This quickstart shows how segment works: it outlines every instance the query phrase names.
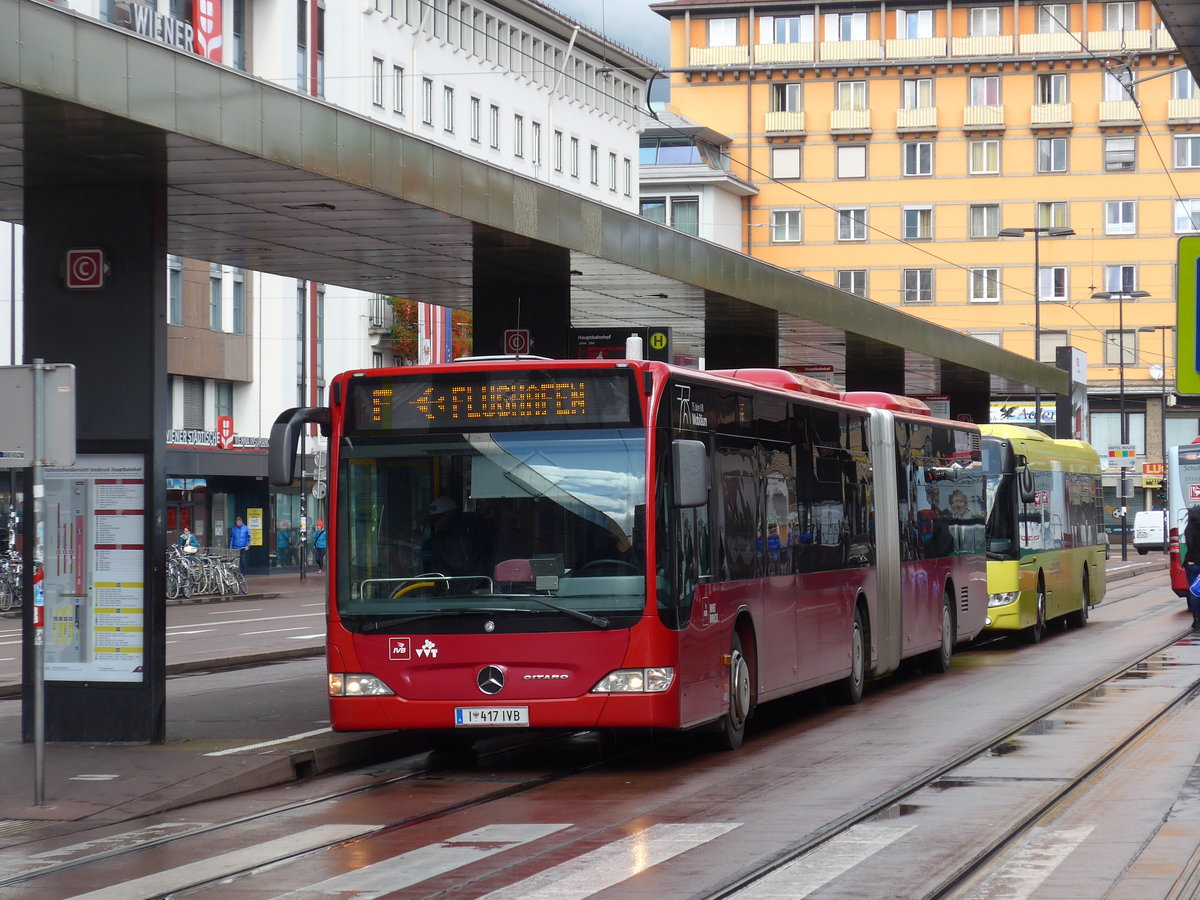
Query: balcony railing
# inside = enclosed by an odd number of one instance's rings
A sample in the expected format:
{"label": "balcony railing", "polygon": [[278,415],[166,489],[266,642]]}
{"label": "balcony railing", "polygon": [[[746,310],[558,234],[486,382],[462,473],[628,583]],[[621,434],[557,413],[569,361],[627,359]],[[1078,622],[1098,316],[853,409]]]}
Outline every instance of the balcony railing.
{"label": "balcony railing", "polygon": [[1177,46],[1172,35],[1168,31],[1165,27],[1158,27],[1153,30],[1153,44],[1155,49],[1162,50],[1176,50]]}
{"label": "balcony railing", "polygon": [[819,50],[819,57],[821,61],[849,61],[883,59],[883,44],[877,40],[854,40],[852,41],[831,41],[821,42]]}
{"label": "balcony railing", "polygon": [[1088,32],[1087,37],[1087,45],[1090,50],[1100,52],[1127,50],[1151,50],[1151,31],[1147,29],[1131,29],[1129,30],[1110,30],[1095,32]]}
{"label": "balcony railing", "polygon": [[1019,46],[1021,54],[1062,53],[1078,53],[1083,51],[1080,33],[1063,33],[1031,34],[1020,35]]}
{"label": "balcony railing", "polygon": [[921,108],[901,109],[897,110],[897,130],[924,130],[937,129],[937,107],[922,107]]}
{"label": "balcony railing", "polygon": [[951,42],[951,53],[955,56],[970,56],[968,57],[1011,55],[1013,51],[1013,35],[989,35],[988,36],[954,37]]}
{"label": "balcony railing", "polygon": [[1072,108],[1072,103],[1042,103],[1031,106],[1031,126],[1068,125],[1073,123]]}
{"label": "balcony railing", "polygon": [[830,112],[830,131],[871,131],[870,109],[835,109]]}
{"label": "balcony railing", "polygon": [[1168,100],[1168,121],[1183,121],[1200,119],[1200,98],[1179,99],[1177,98]]}
{"label": "balcony railing", "polygon": [[753,48],[753,63],[758,64],[771,64],[812,62],[815,58],[815,45],[812,41],[801,43],[788,43],[756,44]]}
{"label": "balcony railing", "polygon": [[1003,126],[1005,122],[1003,105],[971,105],[964,108],[964,127],[988,127]]}
{"label": "balcony railing", "polygon": [[764,131],[769,134],[789,133],[790,134],[801,133],[805,132],[805,111],[773,111],[766,114]]}
{"label": "balcony railing", "polygon": [[891,59],[932,58],[946,56],[946,37],[931,37],[915,39],[890,39],[886,41],[886,57]]}
{"label": "balcony railing", "polygon": [[1119,100],[1117,101],[1101,101],[1099,105],[1099,122],[1137,122],[1140,118],[1136,103],[1132,100]]}
{"label": "balcony railing", "polygon": [[705,47],[692,47],[689,51],[689,66],[719,66],[746,65],[749,61],[749,54],[747,45],[737,45],[733,46]]}

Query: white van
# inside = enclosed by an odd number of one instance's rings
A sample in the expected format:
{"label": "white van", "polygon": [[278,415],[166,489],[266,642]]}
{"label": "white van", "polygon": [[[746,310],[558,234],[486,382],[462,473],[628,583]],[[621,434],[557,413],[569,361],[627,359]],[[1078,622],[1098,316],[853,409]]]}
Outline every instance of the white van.
{"label": "white van", "polygon": [[1140,555],[1145,555],[1152,550],[1160,552],[1165,549],[1165,534],[1164,530],[1165,516],[1164,511],[1160,510],[1136,512],[1133,531],[1133,545]]}

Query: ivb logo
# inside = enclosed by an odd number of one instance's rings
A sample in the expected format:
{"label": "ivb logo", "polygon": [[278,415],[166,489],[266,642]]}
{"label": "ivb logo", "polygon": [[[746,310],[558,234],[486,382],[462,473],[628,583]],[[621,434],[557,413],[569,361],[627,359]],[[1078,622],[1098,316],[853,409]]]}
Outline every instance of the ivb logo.
{"label": "ivb logo", "polygon": [[411,659],[411,639],[407,637],[393,637],[389,639],[389,661],[403,661]]}

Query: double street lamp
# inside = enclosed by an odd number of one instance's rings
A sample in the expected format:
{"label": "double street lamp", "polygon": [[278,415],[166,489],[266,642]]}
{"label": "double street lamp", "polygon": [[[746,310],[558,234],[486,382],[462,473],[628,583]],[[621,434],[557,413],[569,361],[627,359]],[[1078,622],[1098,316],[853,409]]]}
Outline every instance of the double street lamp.
{"label": "double street lamp", "polygon": [[[1035,362],[1040,362],[1041,349],[1040,288],[1041,279],[1040,268],[1040,251],[1039,246],[1040,238],[1043,234],[1050,237],[1064,237],[1074,235],[1074,230],[1068,227],[1056,226],[1035,226],[1003,228],[996,233],[1001,237],[1021,237],[1031,233],[1034,239],[1034,349],[1033,358]],[[1035,385],[1035,428],[1041,430],[1041,385]]]}
{"label": "double street lamp", "polygon": [[[1121,445],[1128,445],[1129,440],[1125,390],[1125,333],[1123,325],[1123,304],[1126,299],[1138,299],[1150,296],[1149,291],[1139,290],[1131,291],[1108,291],[1096,292],[1091,295],[1093,299],[1118,300],[1119,394],[1120,439]],[[1126,513],[1122,519],[1121,552],[1122,561],[1128,560],[1128,533],[1127,529],[1128,511],[1126,500],[1126,476],[1127,468],[1123,463],[1120,468],[1119,485],[1119,500]]]}

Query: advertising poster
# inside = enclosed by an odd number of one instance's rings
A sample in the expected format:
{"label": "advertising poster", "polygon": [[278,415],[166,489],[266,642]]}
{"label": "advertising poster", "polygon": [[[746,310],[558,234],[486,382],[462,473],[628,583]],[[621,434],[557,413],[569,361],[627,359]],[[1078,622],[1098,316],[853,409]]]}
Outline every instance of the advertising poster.
{"label": "advertising poster", "polygon": [[60,681],[141,682],[144,644],[144,459],[138,454],[80,454],[72,467],[46,467],[44,513],[45,547],[45,679]]}

